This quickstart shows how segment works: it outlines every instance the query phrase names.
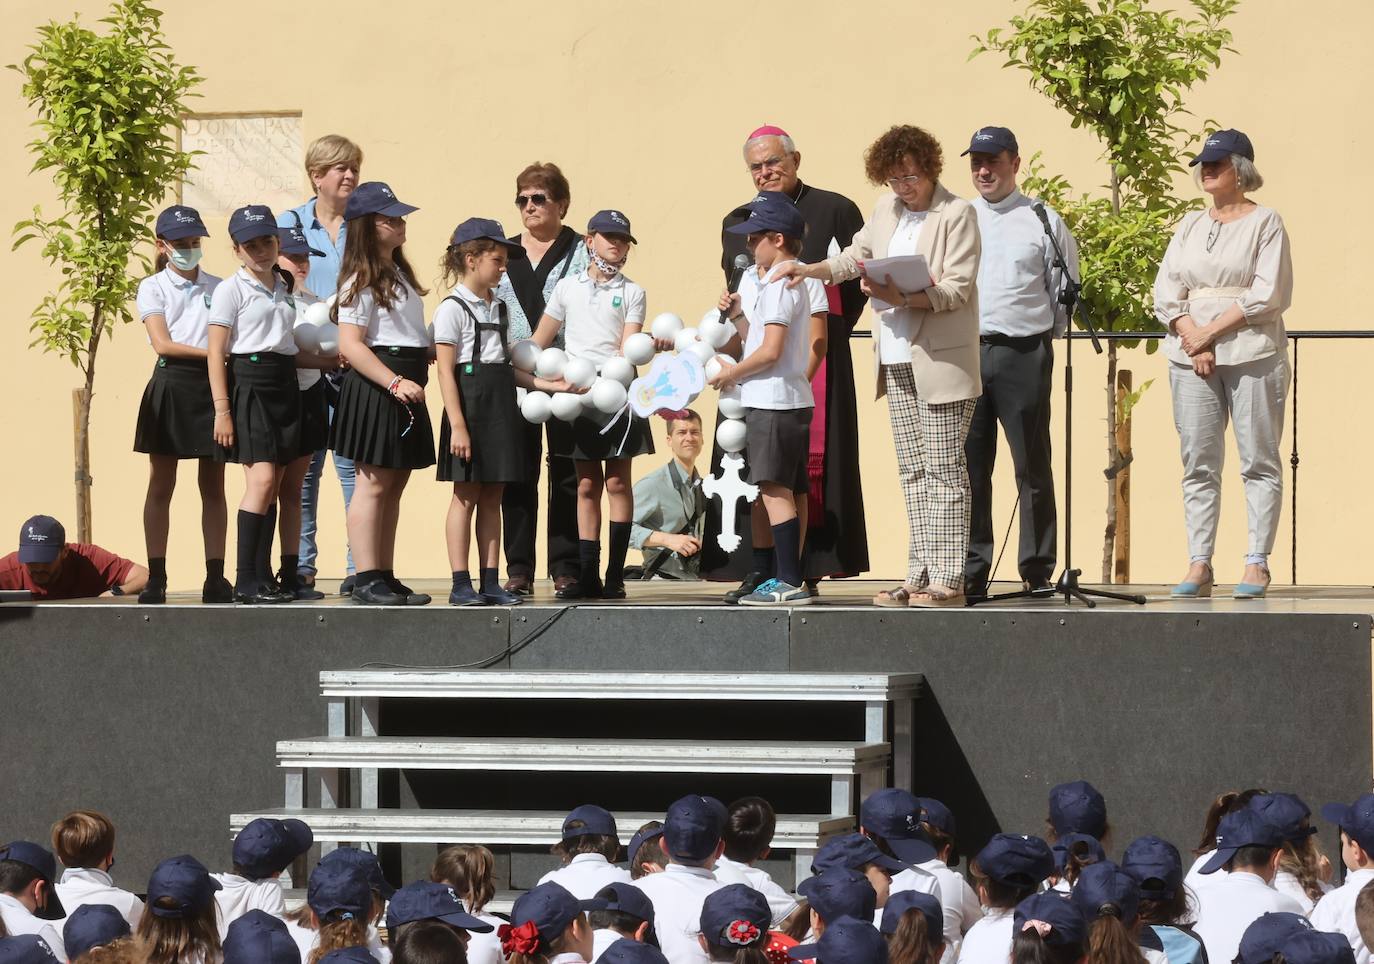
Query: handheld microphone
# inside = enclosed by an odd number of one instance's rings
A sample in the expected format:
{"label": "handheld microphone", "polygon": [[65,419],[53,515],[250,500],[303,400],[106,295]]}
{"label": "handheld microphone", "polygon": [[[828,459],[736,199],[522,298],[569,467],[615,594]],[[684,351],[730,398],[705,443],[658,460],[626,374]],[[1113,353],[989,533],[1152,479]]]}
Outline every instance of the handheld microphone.
{"label": "handheld microphone", "polygon": [[[744,273],[754,262],[748,254],[739,254],[734,258],[732,270],[727,288],[728,294],[736,294]],[[719,320],[723,323],[729,323],[728,311],[722,310],[719,314]]]}
{"label": "handheld microphone", "polygon": [[1047,232],[1051,231],[1046,209],[1042,202],[1037,201],[1033,206],[1033,210],[1041,222]]}

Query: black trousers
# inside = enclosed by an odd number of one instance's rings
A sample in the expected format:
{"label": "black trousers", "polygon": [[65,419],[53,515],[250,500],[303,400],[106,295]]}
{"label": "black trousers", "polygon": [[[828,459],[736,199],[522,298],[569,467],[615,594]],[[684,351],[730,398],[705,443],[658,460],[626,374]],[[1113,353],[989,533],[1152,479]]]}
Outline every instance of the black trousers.
{"label": "black trousers", "polygon": [[536,578],[536,539],[539,517],[538,484],[542,466],[547,462],[549,477],[549,489],[547,507],[547,544],[549,577],[578,576],[580,571],[576,506],[577,480],[573,459],[551,457],[545,460],[544,426],[522,421],[522,433],[518,440],[529,469],[529,482],[505,485],[502,502],[503,532],[508,575]]}
{"label": "black trousers", "polygon": [[1020,495],[1019,508],[1020,522],[1018,568],[1022,580],[1035,584],[1052,581],[1057,555],[1057,518],[1051,459],[1049,420],[1054,355],[1049,334],[1024,338],[999,338],[980,347],[983,394],[978,400],[965,445],[972,496],[968,555],[966,563],[966,591],[973,595],[986,592],[997,547],[992,515],[992,480],[997,450],[997,436],[999,423],[1011,452]]}

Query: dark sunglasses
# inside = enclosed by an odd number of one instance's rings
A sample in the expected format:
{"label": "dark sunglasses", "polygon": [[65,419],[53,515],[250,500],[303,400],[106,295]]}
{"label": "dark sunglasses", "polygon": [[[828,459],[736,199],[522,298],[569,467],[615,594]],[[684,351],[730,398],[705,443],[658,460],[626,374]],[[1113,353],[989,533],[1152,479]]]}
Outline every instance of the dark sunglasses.
{"label": "dark sunglasses", "polygon": [[549,199],[545,194],[541,193],[531,194],[532,195],[518,194],[515,200],[517,207],[524,208],[531,202],[541,207],[548,203]]}

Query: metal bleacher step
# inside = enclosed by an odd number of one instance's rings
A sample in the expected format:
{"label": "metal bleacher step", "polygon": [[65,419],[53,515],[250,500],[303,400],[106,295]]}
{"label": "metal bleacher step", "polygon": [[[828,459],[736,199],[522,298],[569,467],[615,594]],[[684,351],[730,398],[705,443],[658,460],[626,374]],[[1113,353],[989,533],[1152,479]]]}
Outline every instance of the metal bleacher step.
{"label": "metal bleacher step", "polygon": [[[522,891],[506,890],[497,890],[491,900],[482,908],[482,912],[508,918],[513,908],[514,902],[521,895]],[[307,892],[305,888],[285,888],[283,894],[286,910],[291,913],[306,904]]]}

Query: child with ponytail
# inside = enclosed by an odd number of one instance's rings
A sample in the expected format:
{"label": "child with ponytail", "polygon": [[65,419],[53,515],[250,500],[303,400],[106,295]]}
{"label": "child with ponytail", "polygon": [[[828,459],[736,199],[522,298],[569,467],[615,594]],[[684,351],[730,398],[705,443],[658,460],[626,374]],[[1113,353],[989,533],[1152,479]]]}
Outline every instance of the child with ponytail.
{"label": "child with ponytail", "polygon": [[768,900],[762,893],[744,884],[729,884],[707,895],[703,903],[698,940],[711,961],[721,964],[770,964],[765,950],[773,917]]}
{"label": "child with ponytail", "polygon": [[489,849],[480,845],[461,844],[448,847],[439,853],[431,869],[431,880],[452,887],[468,913],[493,926],[492,933],[474,933],[467,946],[467,964],[502,964],[503,958],[500,941],[495,931],[505,920],[482,912],[495,895],[494,871],[496,859]]}
{"label": "child with ponytail", "polygon": [[590,961],[593,949],[592,929],[583,911],[601,908],[602,903],[594,900],[580,901],[558,883],[545,883],[537,886],[524,894],[515,901],[511,914],[511,922],[500,927],[497,932],[508,964],[548,964],[556,958],[562,958],[559,964],[573,964]]}
{"label": "child with ponytail", "polygon": [[1014,912],[1011,964],[1079,964],[1084,958],[1086,951],[1088,924],[1081,911],[1075,903],[1058,892],[1049,891],[1033,895],[1017,905]]}
{"label": "child with ponytail", "polygon": [[1109,861],[1101,861],[1083,869],[1070,897],[1088,922],[1088,949],[1086,964],[1141,964],[1142,960],[1157,964],[1168,964],[1160,942],[1152,929],[1147,929],[1142,942],[1141,925],[1138,916],[1140,889],[1134,878]]}
{"label": "child with ponytail", "polygon": [[1191,924],[1196,918],[1196,908],[1190,905],[1189,895],[1183,884],[1182,856],[1172,844],[1155,836],[1144,836],[1132,842],[1124,853],[1121,868],[1136,880],[1140,887],[1140,901],[1138,913],[1142,926],[1149,927],[1160,940],[1170,964],[1203,964],[1207,959],[1201,939],[1192,929]]}
{"label": "child with ponytail", "polygon": [[138,936],[147,947],[147,964],[221,964],[222,952],[214,895],[221,887],[201,863],[188,854],[164,860],[155,867],[148,884],[146,912],[140,918]]}
{"label": "child with ponytail", "polygon": [[1047,843],[1038,837],[1010,834],[996,834],[971,862],[970,870],[984,915],[965,935],[959,958],[969,964],[1004,964],[1013,942],[1013,917],[1015,908],[1024,900],[1034,894],[1054,870],[1053,856]]}
{"label": "child with ponytail", "polygon": [[889,964],[939,964],[945,947],[943,908],[938,898],[932,894],[915,891],[902,891],[891,895],[883,911],[880,928],[887,940]]}
{"label": "child with ponytail", "polygon": [[366,948],[368,944],[368,929],[373,907],[372,890],[366,877],[358,868],[339,863],[327,864],[321,863],[310,877],[307,892],[307,902],[316,934],[312,949],[302,959],[302,964],[318,964],[323,957],[332,951],[353,947]]}

